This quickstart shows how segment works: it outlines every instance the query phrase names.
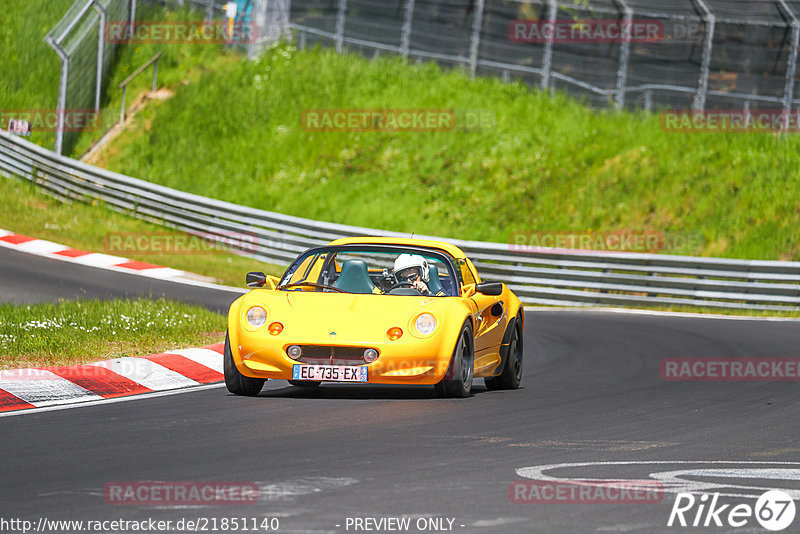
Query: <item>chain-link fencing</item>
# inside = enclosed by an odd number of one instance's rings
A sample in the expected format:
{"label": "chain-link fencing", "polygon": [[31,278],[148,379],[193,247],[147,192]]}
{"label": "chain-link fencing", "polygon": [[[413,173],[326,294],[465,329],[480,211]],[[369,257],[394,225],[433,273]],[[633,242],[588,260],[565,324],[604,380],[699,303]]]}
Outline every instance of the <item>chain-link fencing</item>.
{"label": "chain-link fencing", "polygon": [[800,32],[800,0],[573,0],[403,0],[376,2],[368,0],[291,0],[288,23],[300,48],[318,43],[341,50],[345,47],[371,55],[387,52],[466,68],[472,74],[498,75],[506,79],[519,79],[546,90],[560,90],[585,99],[592,105],[622,108],[721,109],[791,109],[800,103],[796,64]]}
{"label": "chain-link fencing", "polygon": [[61,62],[55,146],[55,151],[60,154],[70,149],[80,133],[80,128],[69,123],[78,116],[84,116],[89,109],[99,112],[106,76],[115,56],[118,45],[107,41],[104,36],[105,26],[108,21],[121,20],[134,20],[137,0],[77,0],[44,39],[57,53]]}
{"label": "chain-link fencing", "polygon": [[[125,39],[109,38],[107,29],[115,30],[126,22],[125,31],[133,32],[135,22],[142,17],[159,19],[166,12],[158,8],[184,8],[199,12],[206,21],[223,18],[225,14],[224,6],[227,2],[212,0],[77,0],[44,39],[60,57],[61,65],[55,133],[55,151],[60,154],[69,153],[83,130],[81,122],[93,114],[99,114],[105,89],[119,46],[125,44]],[[230,0],[238,5],[237,21],[249,21],[252,0]]]}

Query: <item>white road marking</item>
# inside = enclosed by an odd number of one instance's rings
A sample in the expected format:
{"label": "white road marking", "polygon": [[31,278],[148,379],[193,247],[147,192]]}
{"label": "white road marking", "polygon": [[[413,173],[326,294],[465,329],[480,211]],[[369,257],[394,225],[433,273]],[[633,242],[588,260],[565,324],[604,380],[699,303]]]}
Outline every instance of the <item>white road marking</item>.
{"label": "white road marking", "polygon": [[144,358],[126,357],[89,364],[89,365],[106,368],[154,391],[187,387],[199,385],[199,383],[165,367]]}
{"label": "white road marking", "polygon": [[629,532],[637,530],[643,530],[647,532],[652,532],[663,526],[659,524],[643,523],[636,524],[620,524],[601,527],[597,528],[597,531],[604,532]]}
{"label": "white road marking", "polygon": [[174,390],[154,392],[130,396],[67,404],[5,412],[0,412],[0,418],[7,417],[21,416],[39,414],[45,412],[57,411],[78,408],[132,401],[143,400],[154,398],[194,392],[210,389],[221,388],[225,387],[225,383],[218,383]]}
{"label": "white road marking", "polygon": [[134,271],[144,276],[161,279],[167,279],[183,275],[184,271],[174,269],[165,267],[152,268],[139,270],[137,269],[131,269],[120,267],[118,268],[123,269],[126,271]]}
{"label": "white road marking", "polygon": [[321,492],[326,490],[349,486],[359,483],[357,479],[346,477],[306,477],[292,480],[274,483],[259,483],[259,501],[276,501],[292,500],[297,497]]}
{"label": "white road marking", "polygon": [[[731,483],[688,480],[681,476],[729,478],[749,478],[763,480],[783,480],[796,481],[800,480],[800,462],[750,461],[698,461],[609,461],[553,464],[516,468],[517,475],[525,478],[543,481],[590,485],[602,483],[611,479],[597,479],[584,476],[568,477],[556,477],[544,473],[554,470],[597,466],[601,467],[614,466],[633,466],[694,465],[735,466],[722,469],[705,468],[664,471],[649,473],[648,477],[662,482],[664,492],[675,493],[686,492],[690,493],[713,492],[726,497],[757,499],[759,495],[726,491],[721,490],[747,490],[758,492],[779,489],[791,495],[793,499],[800,499],[800,489],[791,489],[782,487],[752,486]],[[763,466],[761,467],[735,467],[737,466]],[[613,477],[612,480],[620,480],[620,477]]]}
{"label": "white road marking", "polygon": [[91,253],[86,255],[77,257],[72,260],[76,263],[96,267],[111,267],[121,263],[132,261],[126,258],[99,253]]}
{"label": "white road marking", "polygon": [[472,522],[470,526],[487,528],[488,527],[496,527],[502,525],[517,523],[531,520],[530,518],[508,517],[497,517],[499,518],[491,519],[477,520]]}
{"label": "white road marking", "polygon": [[38,254],[52,254],[69,249],[69,247],[48,241],[42,240],[34,240],[19,244],[16,246],[17,250]]}
{"label": "white road marking", "polygon": [[167,353],[179,355],[191,360],[199,364],[207,367],[220,373],[224,373],[223,366],[223,359],[222,354],[211,349],[197,348],[191,348],[189,349],[184,349],[168,351]]}
{"label": "white road marking", "polygon": [[49,371],[37,369],[19,369],[15,370],[0,371],[0,388],[28,403],[38,407],[48,406],[65,402],[79,402],[103,399],[101,397],[81,387],[76,384]]}

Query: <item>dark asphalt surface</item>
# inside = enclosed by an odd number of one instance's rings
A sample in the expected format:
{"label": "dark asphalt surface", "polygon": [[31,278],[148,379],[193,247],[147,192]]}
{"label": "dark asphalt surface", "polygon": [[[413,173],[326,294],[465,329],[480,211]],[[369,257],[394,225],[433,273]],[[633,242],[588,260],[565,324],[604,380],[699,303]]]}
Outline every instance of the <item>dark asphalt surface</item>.
{"label": "dark asphalt surface", "polygon": [[[800,459],[800,431],[796,422],[800,393],[797,382],[666,382],[660,377],[659,362],[667,357],[796,357],[800,341],[798,322],[740,321],[590,312],[528,311],[525,333],[525,371],[521,390],[486,392],[480,381],[469,399],[437,399],[431,388],[324,386],[317,390],[301,390],[281,381],[269,381],[258,398],[233,397],[223,388],[76,409],[0,418],[0,518],[100,520],[124,519],[279,518],[279,532],[367,532],[347,527],[347,518],[411,517],[411,532],[438,532],[447,530],[417,529],[418,518],[451,518],[454,532],[672,532],[696,529],[666,528],[675,495],[667,493],[661,503],[609,504],[535,504],[510,502],[509,484],[520,479],[515,470],[521,467],[575,462],[628,461],[701,461],[728,461],[791,462]],[[112,482],[149,481],[253,481],[262,488],[259,503],[241,506],[173,507],[107,505],[103,487]],[[78,287],[88,295],[112,294],[115,286],[130,292],[146,292],[151,281],[133,282],[114,273],[85,275],[60,263],[49,268],[30,261],[17,274],[4,250],[0,258],[3,295],[38,297],[52,290],[69,297]],[[649,472],[684,469],[680,466],[644,466],[601,466],[572,473],[583,478],[646,478]],[[738,483],[800,490],[800,480],[780,481],[751,478]],[[709,528],[715,532],[766,532],[753,521],[747,528]],[[181,288],[199,301],[219,299]],[[785,532],[798,532],[799,519]],[[39,282],[24,286],[25,278]]]}

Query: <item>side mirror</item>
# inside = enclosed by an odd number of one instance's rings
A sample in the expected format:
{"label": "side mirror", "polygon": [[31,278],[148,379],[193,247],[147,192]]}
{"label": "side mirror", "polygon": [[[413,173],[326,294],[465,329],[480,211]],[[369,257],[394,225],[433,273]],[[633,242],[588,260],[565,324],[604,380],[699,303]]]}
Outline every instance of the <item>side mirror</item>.
{"label": "side mirror", "polygon": [[502,294],[503,288],[503,284],[500,282],[484,282],[476,285],[476,292],[489,296],[498,296]]}
{"label": "side mirror", "polygon": [[262,272],[249,272],[246,276],[246,284],[248,287],[255,288],[263,287],[267,283],[267,279],[266,275]]}

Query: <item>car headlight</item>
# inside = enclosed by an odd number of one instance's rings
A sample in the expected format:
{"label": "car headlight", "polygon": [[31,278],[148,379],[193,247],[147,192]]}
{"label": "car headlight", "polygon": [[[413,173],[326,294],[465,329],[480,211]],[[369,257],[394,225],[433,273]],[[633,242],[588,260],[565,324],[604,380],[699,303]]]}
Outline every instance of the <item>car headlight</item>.
{"label": "car headlight", "polygon": [[435,329],[437,325],[436,318],[432,314],[428,313],[421,313],[417,318],[415,322],[415,328],[421,335],[426,336],[431,334]]}
{"label": "car headlight", "polygon": [[248,310],[246,315],[246,319],[249,325],[254,328],[258,328],[262,326],[266,323],[267,317],[267,313],[265,309],[259,306],[253,306]]}

